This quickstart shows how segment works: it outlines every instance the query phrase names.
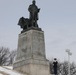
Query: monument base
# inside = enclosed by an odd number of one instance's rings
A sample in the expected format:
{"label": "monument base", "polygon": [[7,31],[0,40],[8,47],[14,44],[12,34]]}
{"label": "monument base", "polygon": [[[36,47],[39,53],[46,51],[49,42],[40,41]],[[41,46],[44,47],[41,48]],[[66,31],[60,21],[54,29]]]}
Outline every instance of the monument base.
{"label": "monument base", "polygon": [[[37,60],[32,59],[28,60],[24,60],[19,62],[16,62],[14,65],[14,70],[15,70],[24,74],[31,75],[50,75],[50,69],[49,68],[50,64],[49,66],[49,61]],[[23,62],[28,61],[28,63],[26,64]]]}
{"label": "monument base", "polygon": [[49,62],[50,61],[46,60],[45,51],[45,47],[44,36],[44,32],[40,30],[32,29],[29,30],[24,32],[20,34],[19,35],[18,45],[17,54],[16,61],[13,66],[13,69],[28,75],[50,75],[50,67]]}

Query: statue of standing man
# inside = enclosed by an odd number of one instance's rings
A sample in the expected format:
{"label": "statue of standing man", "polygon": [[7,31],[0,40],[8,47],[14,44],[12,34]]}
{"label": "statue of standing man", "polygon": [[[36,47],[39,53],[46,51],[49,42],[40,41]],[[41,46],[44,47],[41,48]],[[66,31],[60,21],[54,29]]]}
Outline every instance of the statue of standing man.
{"label": "statue of standing man", "polygon": [[32,26],[37,27],[38,27],[37,21],[38,19],[38,14],[40,10],[35,4],[37,3],[35,2],[37,1],[33,0],[31,5],[29,6],[28,10],[30,13],[30,18],[29,18]]}

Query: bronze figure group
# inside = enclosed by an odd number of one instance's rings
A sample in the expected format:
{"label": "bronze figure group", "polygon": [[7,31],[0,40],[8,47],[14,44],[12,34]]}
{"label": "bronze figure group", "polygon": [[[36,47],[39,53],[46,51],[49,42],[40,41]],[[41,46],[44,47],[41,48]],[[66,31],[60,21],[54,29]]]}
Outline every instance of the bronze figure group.
{"label": "bronze figure group", "polygon": [[27,28],[33,27],[38,28],[37,19],[38,21],[38,14],[40,10],[36,5],[36,1],[34,0],[33,0],[31,5],[29,6],[28,10],[30,14],[29,13],[29,18],[27,18],[21,17],[18,23],[19,26],[20,24],[20,27],[24,30],[29,29]]}

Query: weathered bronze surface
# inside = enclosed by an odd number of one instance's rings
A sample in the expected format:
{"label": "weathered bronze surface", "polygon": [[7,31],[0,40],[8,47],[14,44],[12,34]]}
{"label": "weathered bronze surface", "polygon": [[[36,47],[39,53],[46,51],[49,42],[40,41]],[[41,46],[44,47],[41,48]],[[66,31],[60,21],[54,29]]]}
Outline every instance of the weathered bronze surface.
{"label": "weathered bronze surface", "polygon": [[28,30],[28,29],[32,28],[36,29],[35,28],[40,30],[37,23],[38,18],[38,14],[40,10],[36,5],[36,1],[34,0],[33,0],[31,6],[30,4],[28,10],[30,14],[29,13],[29,18],[27,18],[21,17],[19,20],[18,25],[20,25],[20,26],[23,30],[24,31]]}

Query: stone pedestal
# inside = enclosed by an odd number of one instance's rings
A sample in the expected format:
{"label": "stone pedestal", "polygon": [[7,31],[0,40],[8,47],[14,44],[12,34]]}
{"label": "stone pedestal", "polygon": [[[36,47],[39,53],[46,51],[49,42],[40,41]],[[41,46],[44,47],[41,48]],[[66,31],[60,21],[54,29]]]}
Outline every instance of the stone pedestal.
{"label": "stone pedestal", "polygon": [[16,62],[14,64],[14,70],[16,70],[23,73],[30,75],[49,75],[50,73],[50,68],[49,70],[50,65],[49,67],[49,62],[50,61],[46,60],[45,51],[45,47],[44,36],[44,32],[43,31],[35,30],[31,29],[31,30],[24,32],[20,34],[19,33],[18,46],[17,53]]}

